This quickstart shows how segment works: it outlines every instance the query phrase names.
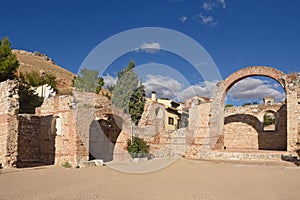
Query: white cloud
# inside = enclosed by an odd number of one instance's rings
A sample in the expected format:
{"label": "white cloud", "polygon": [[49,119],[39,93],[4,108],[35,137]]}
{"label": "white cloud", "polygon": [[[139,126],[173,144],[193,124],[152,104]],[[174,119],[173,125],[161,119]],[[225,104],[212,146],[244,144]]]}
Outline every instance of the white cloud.
{"label": "white cloud", "polygon": [[212,5],[214,4],[209,2],[205,2],[202,4],[202,8],[207,11],[213,10],[214,5]]}
{"label": "white cloud", "polygon": [[182,89],[182,84],[176,80],[172,78],[163,76],[161,75],[155,75],[149,74],[146,76],[146,80],[143,84],[145,85],[146,94],[148,95],[153,91],[155,91],[159,97],[170,98],[170,99],[176,97],[178,92]]}
{"label": "white cloud", "polygon": [[187,99],[191,98],[195,96],[207,97],[211,97],[211,94],[214,88],[215,88],[216,82],[204,82],[193,85],[187,86],[189,87],[184,87],[184,85],[173,78],[160,75],[155,75],[149,74],[146,76],[146,80],[143,84],[145,85],[146,95],[149,96],[153,90],[157,93],[158,97],[163,98],[175,99],[183,101]]}
{"label": "white cloud", "polygon": [[208,15],[206,16],[202,14],[198,14],[200,15],[196,15],[194,18],[194,20],[195,20],[199,19],[201,24],[207,25],[211,25],[213,26],[217,24],[216,20],[215,22],[212,16]]}
{"label": "white cloud", "polygon": [[188,18],[187,16],[182,16],[178,19],[184,23],[185,22],[189,19]]}
{"label": "white cloud", "polygon": [[113,77],[109,74],[105,75],[107,76],[102,76],[104,80],[105,84],[104,86],[106,87],[111,86],[116,84],[118,78],[117,77]]}
{"label": "white cloud", "polygon": [[278,86],[275,86],[268,81],[266,81],[254,78],[247,78],[240,81],[233,86],[230,90],[228,94],[228,97],[233,100],[250,100],[248,101],[255,100],[261,100],[265,97],[268,96],[272,96],[274,97],[276,101],[281,101],[285,99],[285,94],[277,90]]}
{"label": "white cloud", "polygon": [[219,0],[216,2],[220,3],[223,8],[226,8],[226,4],[225,0]]}
{"label": "white cloud", "polygon": [[226,1],[224,0],[211,0],[204,2],[202,5],[202,9],[205,11],[211,11],[215,9],[216,8],[217,8],[221,7],[225,9],[226,7]]}
{"label": "white cloud", "polygon": [[206,81],[201,83],[193,85],[192,85],[186,88],[182,91],[180,93],[180,99],[183,100],[189,99],[195,96],[203,97],[207,97],[210,98],[214,88],[215,88],[216,84],[216,82],[208,82]]}
{"label": "white cloud", "polygon": [[137,49],[135,50],[138,51],[144,51],[148,53],[154,53],[158,52],[161,48],[159,43],[157,42],[145,42]]}

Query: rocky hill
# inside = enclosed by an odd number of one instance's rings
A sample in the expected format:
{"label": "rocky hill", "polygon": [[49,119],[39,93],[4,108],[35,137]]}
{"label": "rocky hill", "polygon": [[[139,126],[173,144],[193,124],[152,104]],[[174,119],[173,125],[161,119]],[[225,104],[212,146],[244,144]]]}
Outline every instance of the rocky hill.
{"label": "rocky hill", "polygon": [[55,64],[53,60],[46,55],[38,52],[34,52],[34,53],[22,50],[13,50],[13,53],[16,55],[20,65],[18,71],[18,73],[24,73],[32,71],[42,72],[49,73],[55,75],[58,83],[57,86],[59,93],[64,94],[70,93],[71,91],[72,81],[75,75],[67,70]]}

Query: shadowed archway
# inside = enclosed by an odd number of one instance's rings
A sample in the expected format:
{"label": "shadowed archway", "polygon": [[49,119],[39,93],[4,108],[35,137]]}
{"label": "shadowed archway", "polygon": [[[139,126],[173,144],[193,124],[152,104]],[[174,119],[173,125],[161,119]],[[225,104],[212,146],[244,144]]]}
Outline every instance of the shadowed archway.
{"label": "shadowed archway", "polygon": [[122,130],[122,126],[123,120],[122,118],[116,115],[109,115],[107,119],[105,119],[93,120],[90,125],[89,132],[89,158],[90,160],[97,159],[101,159],[105,162],[112,161],[113,159],[113,155],[117,139]]}

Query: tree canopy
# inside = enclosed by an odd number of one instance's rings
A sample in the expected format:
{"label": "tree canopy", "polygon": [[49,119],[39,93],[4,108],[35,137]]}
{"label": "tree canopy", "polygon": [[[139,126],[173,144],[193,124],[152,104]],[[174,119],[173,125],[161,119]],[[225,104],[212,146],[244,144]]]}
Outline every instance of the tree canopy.
{"label": "tree canopy", "polygon": [[0,41],[0,82],[4,81],[8,79],[14,79],[16,78],[15,74],[17,70],[19,65],[18,61],[16,57],[12,52],[11,47],[11,43],[10,43],[8,38],[6,37]]}
{"label": "tree canopy", "polygon": [[134,71],[135,64],[132,60],[128,66],[118,73],[118,79],[115,86],[113,87],[112,96],[112,101],[113,105],[120,109],[125,113],[130,115],[133,123],[137,125],[141,117],[144,110],[145,100],[145,94],[144,87],[138,79],[137,75]]}
{"label": "tree canopy", "polygon": [[73,82],[73,86],[79,90],[81,90],[87,92],[92,92],[99,93],[99,92],[105,83],[103,78],[101,77],[99,77],[99,73],[97,70],[93,70],[85,68],[83,68],[80,70],[80,74],[75,78]]}
{"label": "tree canopy", "polygon": [[23,83],[33,87],[37,87],[46,84],[50,85],[53,89],[57,91],[57,83],[55,75],[49,73],[45,73],[43,78],[42,74],[36,71],[31,71],[33,72],[28,72],[24,74],[22,72],[20,75],[20,81]]}

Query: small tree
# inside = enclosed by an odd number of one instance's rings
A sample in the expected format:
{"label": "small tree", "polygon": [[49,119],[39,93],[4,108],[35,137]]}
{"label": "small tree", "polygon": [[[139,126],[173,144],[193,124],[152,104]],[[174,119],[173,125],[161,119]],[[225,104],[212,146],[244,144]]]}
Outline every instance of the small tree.
{"label": "small tree", "polygon": [[42,77],[41,73],[40,73],[36,71],[31,71],[33,72],[28,72],[24,74],[22,72],[20,75],[20,81],[23,83],[28,85],[32,87],[37,87],[46,84],[50,85],[53,89],[57,91],[57,83],[55,75],[49,73],[45,73],[45,75],[46,76]]}
{"label": "small tree", "polygon": [[136,89],[135,89],[130,99],[129,104],[129,113],[131,117],[132,122],[136,125],[137,125],[142,116],[143,113],[146,100],[145,97],[145,92],[144,87],[142,84]]}
{"label": "small tree", "polygon": [[35,108],[41,106],[43,102],[43,98],[38,96],[39,95],[34,94],[34,92],[29,85],[25,84],[21,82],[19,88],[19,100],[20,106],[19,113],[35,114]]}
{"label": "small tree", "polygon": [[11,48],[11,42],[10,44],[8,37],[4,38],[0,41],[0,82],[4,81],[8,79],[15,79],[15,74],[18,68],[19,64],[17,59],[15,55],[12,53]]}
{"label": "small tree", "polygon": [[134,62],[132,61],[131,61],[128,66],[118,73],[118,79],[115,86],[114,86],[112,94],[112,101],[113,105],[124,112],[124,113],[129,114],[129,103],[130,99],[134,92],[137,88],[139,84],[139,82],[137,76],[133,70],[135,66]]}
{"label": "small tree", "polygon": [[138,157],[145,157],[146,154],[149,153],[150,147],[150,145],[146,145],[148,144],[143,140],[137,137],[133,137],[131,142],[131,140],[128,140],[127,143],[127,151],[130,153],[133,158]]}
{"label": "small tree", "polygon": [[90,92],[99,93],[99,92],[104,84],[104,80],[103,78],[98,76],[99,74],[100,73],[96,70],[93,70],[85,68],[83,68],[80,70],[80,74],[75,78],[73,82],[73,86],[78,89],[86,92]]}

